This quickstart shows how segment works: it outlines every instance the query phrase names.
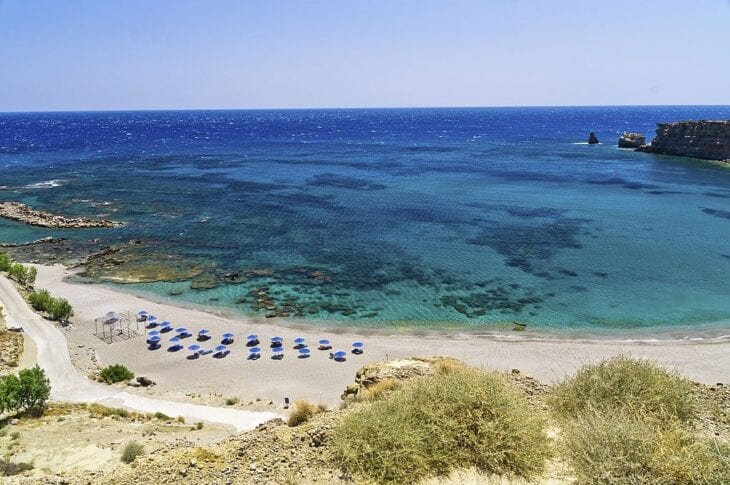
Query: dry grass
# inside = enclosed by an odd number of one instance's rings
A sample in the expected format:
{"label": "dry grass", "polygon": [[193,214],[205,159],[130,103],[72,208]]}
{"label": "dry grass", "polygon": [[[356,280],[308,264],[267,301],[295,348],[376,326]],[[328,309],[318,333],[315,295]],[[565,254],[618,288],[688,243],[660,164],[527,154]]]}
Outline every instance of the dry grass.
{"label": "dry grass", "polygon": [[400,388],[402,384],[396,380],[391,378],[387,378],[374,384],[367,388],[367,392],[363,394],[365,399],[370,401],[374,401],[380,399],[385,395]]}
{"label": "dry grass", "polygon": [[713,440],[698,437],[680,426],[676,420],[671,427],[658,427],[654,421],[636,419],[632,416],[621,414],[614,415],[594,413],[581,416],[565,426],[563,438],[563,453],[574,470],[579,482],[590,485],[610,483],[619,485],[624,484],[654,483],[667,484],[717,484],[730,483],[730,446]]}
{"label": "dry grass", "polygon": [[315,405],[305,400],[299,400],[294,402],[293,406],[288,418],[287,424],[291,427],[298,426],[308,421],[316,414],[328,411],[327,410],[327,406],[321,403],[317,405]]}
{"label": "dry grass", "polygon": [[342,467],[348,471],[366,479],[380,483],[415,483],[428,476],[444,476],[459,468],[472,467],[482,472],[525,476],[529,477],[541,472],[550,453],[549,441],[544,432],[545,419],[497,374],[464,369],[459,371],[416,379],[368,406],[345,417],[337,427],[332,440],[332,448]]}
{"label": "dry grass", "polygon": [[696,406],[692,396],[692,383],[677,374],[668,371],[649,361],[632,359],[625,356],[619,356],[596,364],[585,366],[573,377],[556,387],[549,399],[549,403],[557,415],[563,419],[575,418],[587,412],[623,413],[638,419],[654,419],[659,423],[669,423],[675,421],[688,422],[696,417]]}

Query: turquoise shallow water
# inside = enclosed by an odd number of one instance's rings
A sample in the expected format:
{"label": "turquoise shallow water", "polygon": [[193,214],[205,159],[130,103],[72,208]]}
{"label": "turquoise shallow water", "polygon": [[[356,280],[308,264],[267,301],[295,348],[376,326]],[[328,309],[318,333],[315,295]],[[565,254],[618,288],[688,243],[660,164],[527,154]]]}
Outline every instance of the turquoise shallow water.
{"label": "turquoise shallow water", "polygon": [[[100,238],[111,244],[141,238],[140,256],[180,267],[194,263],[211,289],[191,290],[190,281],[143,283],[130,288],[163,296],[179,291],[176,300],[224,307],[262,316],[274,310],[256,306],[257,291],[265,293],[268,304],[292,318],[352,326],[478,329],[507,328],[505,322],[519,321],[540,329],[587,332],[704,327],[730,328],[730,296],[726,282],[730,259],[730,170],[687,159],[655,156],[617,149],[614,143],[622,130],[652,132],[657,121],[730,118],[729,107],[576,108],[268,111],[0,114],[0,197],[67,214],[105,215],[127,222],[122,228],[102,231],[51,231],[0,221],[0,240],[16,243],[50,235],[82,240]],[[593,130],[605,144],[590,147],[583,142]]]}

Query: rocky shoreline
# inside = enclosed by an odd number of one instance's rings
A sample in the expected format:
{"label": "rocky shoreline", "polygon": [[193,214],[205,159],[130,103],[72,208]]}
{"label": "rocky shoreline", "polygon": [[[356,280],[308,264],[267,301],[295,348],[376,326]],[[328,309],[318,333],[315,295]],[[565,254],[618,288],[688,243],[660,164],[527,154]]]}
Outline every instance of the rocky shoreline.
{"label": "rocky shoreline", "polygon": [[49,228],[58,229],[105,228],[111,228],[121,225],[121,223],[104,219],[98,219],[83,217],[76,217],[70,218],[41,211],[31,209],[28,205],[18,202],[0,202],[0,217],[21,222],[30,225]]}
{"label": "rocky shoreline", "polygon": [[658,123],[655,137],[650,144],[639,147],[636,151],[659,154],[679,156],[718,161],[730,164],[730,120],[719,121],[687,121],[668,123]]}

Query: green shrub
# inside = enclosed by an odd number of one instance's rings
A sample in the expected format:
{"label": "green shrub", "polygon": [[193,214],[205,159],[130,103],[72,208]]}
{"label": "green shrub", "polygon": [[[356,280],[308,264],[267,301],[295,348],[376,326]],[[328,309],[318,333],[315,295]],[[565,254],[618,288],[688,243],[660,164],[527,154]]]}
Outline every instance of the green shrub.
{"label": "green shrub", "polygon": [[288,418],[287,424],[291,427],[298,426],[308,421],[313,416],[317,413],[317,408],[311,403],[305,400],[299,400],[294,402],[293,406]]}
{"label": "green shrub", "polygon": [[34,413],[41,413],[44,408],[47,401],[50,397],[51,388],[49,379],[47,378],[43,369],[36,365],[33,368],[21,370],[18,377],[20,385],[18,396],[18,402],[21,407]]}
{"label": "green shrub", "polygon": [[97,415],[102,417],[113,416],[126,417],[130,416],[130,412],[123,408],[113,408],[109,407],[99,404],[95,403],[87,404],[87,407],[92,414],[93,415]]}
{"label": "green shrub", "polygon": [[632,484],[647,483],[670,484],[715,484],[730,483],[730,446],[698,438],[683,428],[676,420],[671,427],[659,427],[655,421],[637,419],[633,416],[620,413],[614,415],[597,413],[587,413],[566,424],[563,431],[563,441],[564,455],[574,470],[580,484]]}
{"label": "green shrub", "polygon": [[118,382],[127,381],[134,378],[134,373],[127,368],[123,365],[119,364],[114,364],[108,366],[101,371],[100,376],[103,381],[109,384],[117,383]]}
{"label": "green shrub", "polygon": [[9,255],[3,252],[0,252],[0,271],[7,272],[12,264],[12,260]]}
{"label": "green shrub", "polygon": [[17,411],[21,409],[28,411],[32,414],[40,414],[45,407],[45,405],[50,396],[50,383],[43,370],[37,366],[32,368],[21,370],[17,377],[11,374],[0,378],[0,412]]}
{"label": "green shrub", "polygon": [[9,277],[24,286],[29,287],[34,284],[37,274],[37,269],[34,267],[26,267],[19,263],[11,263],[7,270]]}
{"label": "green shrub", "polygon": [[52,297],[47,290],[35,290],[28,296],[28,300],[34,310],[47,313],[52,320],[58,320],[62,321],[67,320],[73,315],[73,309],[69,302],[65,299]]}
{"label": "green shrub", "polygon": [[161,412],[155,412],[154,415],[155,418],[160,420],[167,421],[171,421],[172,419],[171,417]]}
{"label": "green shrub", "polygon": [[544,432],[545,420],[529,403],[496,374],[465,370],[421,378],[413,381],[368,406],[345,417],[336,428],[332,441],[332,449],[344,469],[378,483],[414,483],[423,478],[434,475],[445,476],[455,469],[473,467],[484,472],[530,477],[541,472],[550,453],[549,440]]}
{"label": "green shrub", "polygon": [[239,402],[239,398],[237,397],[231,397],[233,398],[228,398],[225,400],[225,404],[231,406],[229,405],[234,405],[238,403]]}
{"label": "green shrub", "polygon": [[586,412],[624,413],[637,418],[650,418],[665,423],[675,419],[684,422],[690,421],[695,417],[696,409],[692,396],[692,385],[689,381],[646,360],[635,360],[623,355],[581,368],[575,376],[556,387],[549,399],[549,403],[558,416],[568,419],[576,417]]}
{"label": "green shrub", "polygon": [[144,449],[143,445],[133,441],[128,443],[123,450],[121,457],[121,461],[128,464],[133,462],[136,458],[144,453]]}

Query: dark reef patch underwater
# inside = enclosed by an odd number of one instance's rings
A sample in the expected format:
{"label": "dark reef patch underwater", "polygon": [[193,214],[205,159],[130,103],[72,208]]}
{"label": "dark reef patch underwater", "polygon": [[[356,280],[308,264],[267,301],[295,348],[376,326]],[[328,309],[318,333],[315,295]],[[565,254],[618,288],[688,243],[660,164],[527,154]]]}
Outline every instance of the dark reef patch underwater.
{"label": "dark reef patch underwater", "polygon": [[[223,306],[251,314],[373,327],[410,326],[421,328],[478,329],[511,328],[516,321],[538,329],[578,331],[685,326],[714,322],[727,328],[730,317],[730,297],[726,283],[730,229],[730,170],[718,166],[616,149],[611,143],[625,130],[652,133],[656,121],[729,118],[730,107],[678,107],[531,108],[52,113],[0,114],[0,200],[18,200],[37,208],[67,215],[103,216],[127,222],[123,227],[101,230],[48,230],[0,220],[0,242],[22,243],[48,236],[67,240],[8,249],[24,259],[75,263],[91,255],[83,274],[85,280],[127,284],[132,289],[192,303]],[[580,142],[593,130],[605,144],[591,147]]]}

